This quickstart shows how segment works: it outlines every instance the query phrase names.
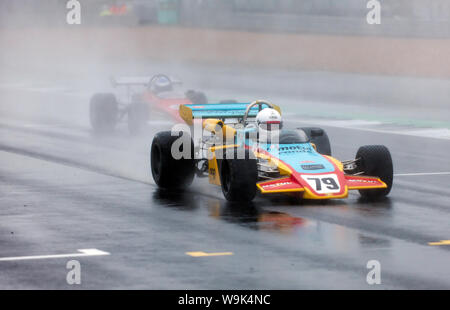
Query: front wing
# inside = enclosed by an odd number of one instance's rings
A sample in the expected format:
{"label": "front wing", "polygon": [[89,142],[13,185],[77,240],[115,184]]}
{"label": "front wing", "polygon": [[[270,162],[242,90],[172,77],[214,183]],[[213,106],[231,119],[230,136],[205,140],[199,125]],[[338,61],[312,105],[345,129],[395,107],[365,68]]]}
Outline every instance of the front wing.
{"label": "front wing", "polygon": [[[340,185],[345,187],[345,195],[334,193],[330,189],[326,195],[317,195],[317,188],[314,188],[314,182],[312,186],[308,186],[308,188],[300,183],[292,176],[257,183],[258,188],[262,194],[290,193],[307,192],[305,198],[316,199],[346,198],[348,190],[358,190],[373,189],[386,188],[387,186],[382,180],[376,177],[364,176],[344,175],[345,184]],[[322,187],[319,189],[323,192],[323,188],[327,189],[327,184],[317,184]],[[315,175],[310,175],[313,180]]]}

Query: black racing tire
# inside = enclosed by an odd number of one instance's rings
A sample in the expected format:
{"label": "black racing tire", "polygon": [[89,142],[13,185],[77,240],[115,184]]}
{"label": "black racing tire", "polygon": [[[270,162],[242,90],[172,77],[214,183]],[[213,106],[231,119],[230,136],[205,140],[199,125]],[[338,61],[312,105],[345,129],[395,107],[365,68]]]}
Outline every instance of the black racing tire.
{"label": "black racing tire", "polygon": [[141,102],[132,102],[128,108],[128,126],[129,132],[133,135],[139,134],[143,129],[147,123],[149,119],[149,113],[150,113],[148,104]]}
{"label": "black racing tire", "polygon": [[361,146],[358,150],[355,158],[358,164],[358,170],[364,172],[364,175],[379,177],[387,186],[387,188],[379,189],[361,190],[359,191],[362,197],[372,199],[382,198],[388,195],[391,190],[393,182],[393,166],[391,154],[387,147],[382,145],[369,145],[365,146]]}
{"label": "black racing tire", "polygon": [[228,159],[224,158],[221,162],[220,169],[220,176],[222,192],[227,201],[234,202],[249,202],[253,200],[257,191],[256,185],[258,177],[257,167],[257,163],[256,159],[250,157],[250,152],[246,149],[245,159],[238,159],[235,152],[233,159]]}
{"label": "black racing tire", "polygon": [[[332,152],[331,151],[331,147],[328,135],[324,129],[315,127],[304,127],[300,128],[297,128],[304,131],[310,140],[310,142],[314,144],[316,146],[317,152],[323,155],[331,156]],[[316,131],[322,131],[323,133],[324,134],[317,136],[312,133]]]}
{"label": "black racing tire", "polygon": [[188,90],[185,95],[186,95],[186,98],[190,100],[193,104],[200,105],[208,104],[208,100],[205,94],[202,92],[192,90]]}
{"label": "black racing tire", "polygon": [[118,103],[116,98],[114,94],[108,93],[99,93],[93,95],[90,100],[90,122],[92,127],[95,132],[100,133],[110,133],[114,130],[117,123],[118,117]]}
{"label": "black racing tire", "polygon": [[[151,171],[154,181],[160,188],[171,189],[182,189],[188,186],[192,183],[195,173],[194,146],[193,142],[189,134],[185,132],[177,132],[165,131],[157,133],[152,142],[150,158],[151,162]],[[190,150],[188,158],[175,159],[172,155],[172,146],[178,139],[182,146],[190,144]],[[178,150],[183,151],[182,147]]]}

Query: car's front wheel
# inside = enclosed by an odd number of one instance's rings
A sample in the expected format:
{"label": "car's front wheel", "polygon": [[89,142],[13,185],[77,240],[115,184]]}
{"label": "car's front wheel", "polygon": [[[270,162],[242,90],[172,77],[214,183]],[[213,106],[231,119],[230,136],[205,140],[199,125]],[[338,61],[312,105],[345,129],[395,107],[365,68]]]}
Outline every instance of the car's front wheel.
{"label": "car's front wheel", "polygon": [[177,132],[165,131],[159,133],[154,137],[151,148],[151,153],[150,157],[151,161],[151,171],[154,181],[159,187],[169,189],[180,189],[189,186],[193,180],[195,171],[194,152],[194,147],[193,142],[189,134],[185,132]]}
{"label": "car's front wheel", "polygon": [[250,158],[250,153],[246,151],[244,159],[238,159],[237,156],[231,159],[223,159],[221,165],[220,174],[221,186],[224,196],[228,201],[235,202],[248,202],[254,199],[257,190],[256,185],[258,176],[257,169],[257,163],[256,159]]}
{"label": "car's front wheel", "polygon": [[377,189],[361,190],[359,191],[362,197],[373,199],[381,198],[387,196],[391,190],[393,182],[393,166],[391,154],[387,147],[382,145],[369,145],[365,146],[361,146],[358,150],[355,159],[358,166],[358,171],[363,172],[364,175],[379,177],[387,186],[387,188]]}
{"label": "car's front wheel", "polygon": [[109,133],[113,131],[116,125],[118,117],[118,103],[114,94],[106,93],[100,93],[93,95],[90,101],[90,122],[92,127],[95,132],[100,133]]}

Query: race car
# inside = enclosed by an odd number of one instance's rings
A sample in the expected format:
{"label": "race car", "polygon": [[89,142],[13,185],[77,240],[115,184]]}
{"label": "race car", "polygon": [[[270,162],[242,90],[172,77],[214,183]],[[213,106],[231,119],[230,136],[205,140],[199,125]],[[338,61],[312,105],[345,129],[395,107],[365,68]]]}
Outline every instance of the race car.
{"label": "race car", "polygon": [[192,90],[188,90],[184,92],[180,89],[182,82],[163,74],[158,74],[151,77],[128,77],[112,78],[111,80],[113,87],[124,87],[125,92],[121,97],[112,93],[97,93],[92,96],[90,102],[90,122],[94,132],[107,133],[112,132],[118,123],[124,120],[127,121],[130,133],[135,134],[139,133],[148,121],[152,113],[163,113],[169,116],[173,121],[182,121],[178,113],[179,105],[186,104],[207,104],[207,99],[204,93]]}
{"label": "race car", "polygon": [[[387,147],[380,145],[369,145],[360,147],[353,160],[340,161],[331,156],[331,148],[327,133],[321,128],[307,127],[288,129],[282,128],[281,109],[269,102],[260,100],[250,103],[225,103],[200,105],[184,104],[180,106],[180,116],[191,127],[202,126],[201,136],[192,138],[190,132],[198,132],[198,130],[176,130],[160,132],[154,136],[151,148],[151,170],[154,181],[160,188],[181,189],[191,184],[195,176],[208,177],[210,183],[221,187],[224,197],[229,201],[252,201],[259,190],[262,195],[281,194],[292,195],[307,199],[340,199],[348,197],[349,190],[358,190],[362,196],[371,199],[378,199],[386,196],[390,192],[393,182],[393,167],[391,155]],[[262,138],[275,124],[280,127],[269,132],[270,139]]]}

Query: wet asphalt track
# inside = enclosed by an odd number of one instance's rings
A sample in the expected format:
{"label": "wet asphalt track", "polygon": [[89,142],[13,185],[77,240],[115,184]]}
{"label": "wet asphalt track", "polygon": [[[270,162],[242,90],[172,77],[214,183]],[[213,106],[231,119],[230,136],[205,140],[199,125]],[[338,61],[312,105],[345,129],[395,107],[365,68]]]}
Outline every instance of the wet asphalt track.
{"label": "wet asphalt track", "polygon": [[[352,192],[348,199],[318,203],[305,201],[296,203],[282,197],[267,199],[259,197],[250,205],[232,205],[224,200],[219,188],[208,185],[206,179],[198,180],[185,193],[173,193],[157,190],[150,176],[148,154],[152,136],[157,131],[170,128],[170,124],[160,116],[152,122],[146,133],[138,137],[130,137],[124,126],[120,126],[114,135],[103,137],[93,136],[87,124],[87,102],[83,97],[62,92],[26,92],[4,89],[1,92],[0,155],[0,289],[297,289],[450,289],[450,245],[428,245],[427,243],[450,239],[450,175],[396,176],[391,194],[386,200],[375,203],[361,201],[357,192]],[[334,156],[341,159],[353,158],[358,146],[368,144],[385,144],[391,149],[396,174],[440,172],[450,172],[450,140],[380,132],[356,128],[325,127],[330,137]],[[71,258],[1,261],[1,258],[75,253],[78,249],[92,249],[107,251],[111,255],[76,258],[81,262],[82,283],[79,287],[66,284],[66,264]],[[366,281],[368,260],[378,260],[381,265],[381,285],[369,286]],[[206,257],[190,257],[185,252],[202,251],[209,253],[230,252],[234,255]],[[306,125],[305,120],[288,116],[287,126]],[[32,112],[14,114],[18,102]]]}

